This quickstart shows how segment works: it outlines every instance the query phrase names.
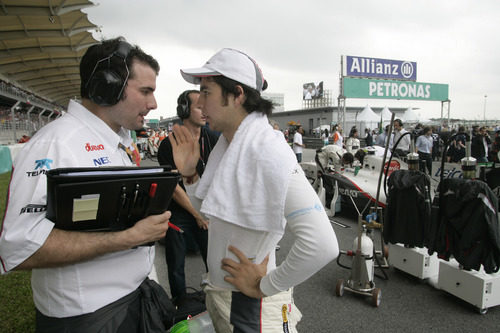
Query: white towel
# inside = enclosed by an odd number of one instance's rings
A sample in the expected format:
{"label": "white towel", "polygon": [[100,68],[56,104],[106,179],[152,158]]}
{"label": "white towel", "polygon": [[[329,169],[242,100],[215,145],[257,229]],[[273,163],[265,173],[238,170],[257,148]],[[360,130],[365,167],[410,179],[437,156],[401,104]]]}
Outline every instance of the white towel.
{"label": "white towel", "polygon": [[284,215],[284,207],[288,183],[292,171],[297,162],[292,150],[284,139],[282,134],[272,129],[268,122],[268,117],[259,112],[251,112],[242,122],[236,132],[230,145],[225,137],[221,136],[211,153],[206,168],[196,191],[196,196],[203,200],[201,211],[206,214],[240,226],[256,230],[270,231],[283,234],[285,222]]}

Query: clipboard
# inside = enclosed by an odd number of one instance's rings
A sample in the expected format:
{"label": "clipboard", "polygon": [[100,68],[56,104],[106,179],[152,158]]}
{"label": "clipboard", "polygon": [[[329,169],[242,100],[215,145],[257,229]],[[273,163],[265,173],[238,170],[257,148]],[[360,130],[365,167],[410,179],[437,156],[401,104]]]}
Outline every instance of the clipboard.
{"label": "clipboard", "polygon": [[47,180],[47,210],[46,217],[55,223],[55,227],[63,230],[84,231],[118,231],[126,229],[132,226],[138,221],[150,215],[163,213],[167,208],[170,202],[174,191],[181,178],[179,173],[171,170],[170,166],[161,166],[157,167],[111,167],[89,168],[63,168],[48,170],[46,174]]}

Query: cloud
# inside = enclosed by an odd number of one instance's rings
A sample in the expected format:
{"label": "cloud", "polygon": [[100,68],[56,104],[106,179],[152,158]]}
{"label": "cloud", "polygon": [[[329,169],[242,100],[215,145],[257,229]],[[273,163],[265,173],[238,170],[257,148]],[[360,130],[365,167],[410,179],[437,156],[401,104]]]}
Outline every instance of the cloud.
{"label": "cloud", "polygon": [[[170,116],[175,115],[175,101],[180,91],[193,87],[183,81],[179,74],[179,68],[200,66],[214,53],[224,47],[233,47],[246,52],[258,62],[270,84],[269,92],[285,93],[285,109],[299,109],[302,102],[301,87],[304,82],[325,82],[325,89],[332,90],[335,100],[338,93],[341,54],[415,61],[418,67],[417,81],[450,84],[451,116],[473,118],[483,114],[484,94],[488,95],[488,117],[496,117],[495,108],[500,102],[500,63],[498,55],[500,51],[499,30],[500,2],[496,0],[478,1],[456,0],[425,0],[404,2],[393,0],[346,2],[327,0],[297,1],[259,0],[250,1],[198,0],[151,0],[135,1],[105,0],[95,7],[85,10],[93,23],[102,26],[102,33],[106,38],[121,35],[154,55],[161,64],[157,96],[159,104],[157,115]],[[420,107],[426,117],[440,115],[440,102],[372,100],[367,102],[375,106]],[[347,105],[365,105],[366,101],[352,100]]]}

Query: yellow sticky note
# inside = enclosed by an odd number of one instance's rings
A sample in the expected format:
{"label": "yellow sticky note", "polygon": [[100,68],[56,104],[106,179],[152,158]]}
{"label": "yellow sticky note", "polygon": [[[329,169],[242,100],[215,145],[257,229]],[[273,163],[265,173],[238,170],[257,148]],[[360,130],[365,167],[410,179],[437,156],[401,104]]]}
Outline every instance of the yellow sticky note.
{"label": "yellow sticky note", "polygon": [[72,221],[74,222],[91,220],[95,220],[97,217],[97,213],[99,205],[99,200],[100,194],[93,194],[91,195],[85,195],[80,198],[73,199],[73,212]]}

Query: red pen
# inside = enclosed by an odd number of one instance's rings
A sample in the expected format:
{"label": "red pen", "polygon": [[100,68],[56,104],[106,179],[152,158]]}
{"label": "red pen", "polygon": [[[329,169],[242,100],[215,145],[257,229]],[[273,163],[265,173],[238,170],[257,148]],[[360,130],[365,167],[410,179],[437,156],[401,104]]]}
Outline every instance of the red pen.
{"label": "red pen", "polygon": [[169,227],[181,233],[184,233],[184,231],[180,228],[169,221],[168,223]]}
{"label": "red pen", "polygon": [[156,183],[152,183],[150,186],[149,193],[149,197],[153,198],[154,197],[155,197],[156,192],[157,188],[157,184]]}

